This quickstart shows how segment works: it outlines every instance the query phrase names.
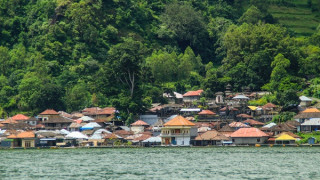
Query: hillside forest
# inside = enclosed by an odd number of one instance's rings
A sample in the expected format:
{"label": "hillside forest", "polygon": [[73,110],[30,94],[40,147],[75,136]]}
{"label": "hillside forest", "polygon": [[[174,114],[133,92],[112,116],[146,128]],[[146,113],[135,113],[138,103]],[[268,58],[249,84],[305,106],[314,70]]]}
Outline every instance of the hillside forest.
{"label": "hillside forest", "polygon": [[320,98],[320,0],[187,0],[183,1],[171,0],[0,0],[0,119],[19,113],[34,115],[48,108],[70,112],[93,106],[115,106],[120,112],[120,117],[126,119],[143,112],[150,107],[152,103],[167,103],[161,95],[165,92],[175,92],[184,93],[189,90],[204,89],[204,98],[213,98],[218,91],[224,91],[227,84],[232,85],[233,91],[240,92],[247,87],[254,91],[269,91],[273,94],[267,100],[284,107],[295,103],[299,93]]}

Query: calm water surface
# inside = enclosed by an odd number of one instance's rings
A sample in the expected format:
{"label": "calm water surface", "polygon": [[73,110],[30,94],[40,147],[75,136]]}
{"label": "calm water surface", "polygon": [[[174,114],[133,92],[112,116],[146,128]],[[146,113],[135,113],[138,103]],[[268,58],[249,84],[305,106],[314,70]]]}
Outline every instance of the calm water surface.
{"label": "calm water surface", "polygon": [[312,147],[267,147],[263,148],[249,147],[230,147],[228,148],[221,147],[217,148],[144,148],[110,149],[55,149],[39,150],[0,150],[0,179],[220,179],[320,179],[320,148]]}

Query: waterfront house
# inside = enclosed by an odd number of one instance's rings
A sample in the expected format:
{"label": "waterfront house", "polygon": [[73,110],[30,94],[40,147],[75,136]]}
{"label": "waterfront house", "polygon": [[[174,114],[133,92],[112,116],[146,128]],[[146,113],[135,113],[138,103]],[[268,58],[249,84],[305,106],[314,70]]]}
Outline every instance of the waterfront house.
{"label": "waterfront house", "polygon": [[183,95],[183,102],[190,105],[192,104],[192,102],[200,100],[201,96],[201,95],[203,92],[203,90],[199,90],[195,91],[189,91]]}
{"label": "waterfront house", "polygon": [[145,128],[149,126],[150,125],[145,122],[141,120],[139,120],[131,124],[131,131],[132,131],[136,134],[140,133],[145,131]]}
{"label": "waterfront house", "polygon": [[160,146],[161,144],[161,137],[159,136],[155,136],[157,137],[151,137],[147,139],[142,141],[142,145],[145,147]]}
{"label": "waterfront house", "polygon": [[280,135],[280,136],[275,139],[275,144],[295,144],[296,139],[293,137],[287,134],[284,133]]}
{"label": "waterfront house", "polygon": [[308,132],[319,131],[320,129],[320,118],[312,118],[308,120],[307,120],[303,123],[300,125],[300,131],[303,132]]}
{"label": "waterfront house", "polygon": [[299,115],[297,115],[293,118],[300,123],[304,123],[306,120],[310,120],[312,118],[320,118],[320,111],[316,108],[310,108],[306,109],[298,114]]}
{"label": "waterfront house", "polygon": [[264,144],[267,140],[269,136],[269,135],[263,132],[257,128],[252,127],[250,128],[241,128],[230,135],[231,138],[233,143],[237,145],[249,145],[260,144]]}
{"label": "waterfront house", "polygon": [[36,137],[34,132],[30,131],[24,131],[22,132],[21,132],[7,136],[7,139],[12,139],[12,147],[22,147],[24,148],[35,147],[35,141]]}
{"label": "waterfront house", "polygon": [[229,141],[230,139],[221,133],[215,130],[209,130],[202,134],[199,134],[195,139],[193,144],[196,146],[200,146],[215,145],[222,145],[222,141]]}
{"label": "waterfront house", "polygon": [[165,145],[173,145],[186,146],[190,145],[190,143],[191,139],[196,137],[197,135],[197,128],[194,123],[191,122],[181,116],[177,116],[172,119],[164,124],[164,127],[161,128],[161,133],[160,135],[162,143],[160,144]]}

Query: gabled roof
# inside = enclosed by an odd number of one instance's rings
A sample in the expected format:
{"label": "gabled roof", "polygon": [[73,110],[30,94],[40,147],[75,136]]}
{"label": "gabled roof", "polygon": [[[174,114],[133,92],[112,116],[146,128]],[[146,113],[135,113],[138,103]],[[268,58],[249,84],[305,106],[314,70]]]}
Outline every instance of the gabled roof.
{"label": "gabled roof", "polygon": [[232,129],[228,124],[226,125],[219,130],[219,132],[233,132],[236,130]]}
{"label": "gabled roof", "polygon": [[150,125],[145,122],[141,120],[139,120],[131,124],[131,126],[148,126]]}
{"label": "gabled roof", "polygon": [[108,107],[104,108],[97,113],[99,115],[110,115],[115,113],[116,109],[113,107]]}
{"label": "gabled roof", "polygon": [[48,120],[47,120],[43,122],[44,124],[53,123],[70,123],[70,124],[74,121],[70,119],[65,117],[59,116],[51,116],[53,117],[49,117]]}
{"label": "gabled roof", "polygon": [[263,106],[262,107],[263,109],[267,109],[276,108],[277,106],[271,103],[268,103]]}
{"label": "gabled roof", "polygon": [[180,116],[177,116],[166,123],[165,122],[164,126],[194,126],[196,125],[183,117],[179,115]]}
{"label": "gabled roof", "polygon": [[283,134],[274,140],[279,141],[284,141],[297,140],[295,138],[287,134]]}
{"label": "gabled roof", "polygon": [[2,124],[14,124],[19,123],[11,118],[9,118],[5,120],[0,122]]}
{"label": "gabled roof", "polygon": [[230,127],[235,128],[249,128],[250,126],[245,124],[241,122],[233,122],[229,124]]}
{"label": "gabled roof", "polygon": [[237,117],[246,118],[254,118],[250,115],[246,114],[238,114]]}
{"label": "gabled roof", "polygon": [[202,111],[197,114],[200,115],[215,115],[217,114],[209,110],[202,110]]}
{"label": "gabled roof", "polygon": [[269,135],[256,128],[250,127],[252,128],[241,128],[230,135],[230,137],[268,137]]}
{"label": "gabled roof", "polygon": [[59,113],[52,109],[48,109],[46,110],[39,114],[42,115],[59,115]]}
{"label": "gabled roof", "polygon": [[286,134],[292,137],[297,138],[301,138],[301,137],[289,131],[290,132],[283,132],[280,134],[279,134],[276,136],[274,137],[279,137],[284,134]]}
{"label": "gabled roof", "polygon": [[224,135],[215,130],[208,130],[210,131],[206,131],[205,133],[199,135],[194,139],[197,140],[229,140],[229,138],[228,138]]}
{"label": "gabled roof", "polygon": [[203,90],[199,90],[195,91],[189,91],[183,95],[183,97],[192,96],[200,96],[202,94]]}
{"label": "gabled roof", "polygon": [[30,131],[26,131],[16,134],[12,134],[7,137],[7,138],[11,139],[24,138],[35,138],[35,136],[34,132]]}
{"label": "gabled roof", "polygon": [[18,114],[12,117],[11,118],[11,119],[16,121],[16,120],[20,121],[18,120],[22,120],[22,121],[30,119],[29,117],[22,114]]}
{"label": "gabled roof", "polygon": [[252,119],[248,119],[244,121],[243,122],[243,123],[247,123],[252,126],[261,126],[259,125],[263,126],[265,124],[263,123]]}

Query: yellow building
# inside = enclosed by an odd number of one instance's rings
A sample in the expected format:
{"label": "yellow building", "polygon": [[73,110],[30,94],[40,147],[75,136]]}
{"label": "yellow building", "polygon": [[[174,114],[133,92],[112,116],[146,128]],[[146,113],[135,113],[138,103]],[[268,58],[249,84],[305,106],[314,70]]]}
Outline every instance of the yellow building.
{"label": "yellow building", "polygon": [[22,147],[24,148],[35,147],[35,136],[34,132],[30,131],[26,131],[16,134],[12,134],[7,137],[9,139],[13,139],[13,142],[12,147]]}
{"label": "yellow building", "polygon": [[161,128],[161,135],[160,133],[161,140],[161,144],[164,145],[173,145],[186,146],[190,145],[190,143],[191,139],[197,136],[197,129],[194,123],[193,123],[181,116],[177,116],[163,125],[165,126]]}

